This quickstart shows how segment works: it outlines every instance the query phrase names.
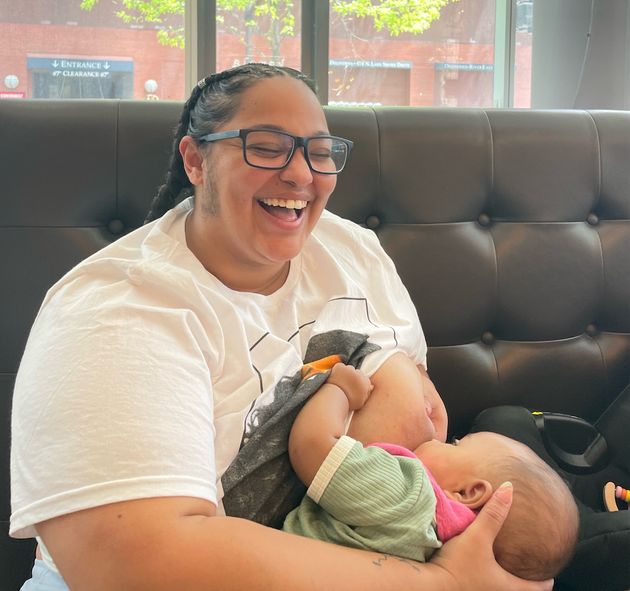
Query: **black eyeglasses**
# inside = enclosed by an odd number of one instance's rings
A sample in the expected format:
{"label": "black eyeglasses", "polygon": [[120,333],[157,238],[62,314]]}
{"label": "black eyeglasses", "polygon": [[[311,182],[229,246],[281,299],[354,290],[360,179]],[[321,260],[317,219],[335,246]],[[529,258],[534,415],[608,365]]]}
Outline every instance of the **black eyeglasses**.
{"label": "black eyeglasses", "polygon": [[305,159],[310,169],[314,172],[322,174],[337,174],[342,171],[347,161],[348,155],[353,146],[353,141],[329,135],[305,137],[296,136],[280,131],[264,129],[239,129],[209,134],[197,139],[201,142],[211,142],[234,138],[241,138],[242,142],[244,160],[249,165],[256,168],[277,170],[285,168],[290,162],[297,147],[303,147]]}

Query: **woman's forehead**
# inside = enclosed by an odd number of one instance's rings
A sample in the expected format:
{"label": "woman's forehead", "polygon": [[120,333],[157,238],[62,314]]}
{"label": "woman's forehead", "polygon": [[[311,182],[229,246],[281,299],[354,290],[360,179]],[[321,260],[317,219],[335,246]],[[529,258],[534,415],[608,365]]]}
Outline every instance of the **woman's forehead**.
{"label": "woman's forehead", "polygon": [[260,80],[246,90],[241,97],[239,107],[233,117],[225,127],[235,127],[240,128],[266,126],[282,129],[298,135],[313,135],[319,133],[327,133],[328,129],[324,112],[315,95],[309,87],[302,81],[286,76],[276,76],[276,77]]}

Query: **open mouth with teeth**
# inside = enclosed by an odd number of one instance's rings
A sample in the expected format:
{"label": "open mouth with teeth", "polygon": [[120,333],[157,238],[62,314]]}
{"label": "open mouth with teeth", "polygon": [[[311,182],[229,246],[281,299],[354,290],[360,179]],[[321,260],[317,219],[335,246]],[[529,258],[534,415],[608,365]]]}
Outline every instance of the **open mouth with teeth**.
{"label": "open mouth with teeth", "polygon": [[307,206],[309,202],[302,200],[285,200],[269,198],[259,200],[258,202],[268,213],[277,218],[287,221],[294,221],[300,218],[304,210]]}

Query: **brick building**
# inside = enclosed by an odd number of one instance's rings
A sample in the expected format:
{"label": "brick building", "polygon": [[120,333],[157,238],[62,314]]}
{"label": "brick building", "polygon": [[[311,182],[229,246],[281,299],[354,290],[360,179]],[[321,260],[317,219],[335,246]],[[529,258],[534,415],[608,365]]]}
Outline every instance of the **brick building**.
{"label": "brick building", "polygon": [[[143,23],[125,23],[116,15],[117,5],[111,0],[101,0],[91,11],[81,10],[79,0],[25,0],[0,5],[0,98],[123,98],[184,99],[184,50],[159,43],[157,32],[164,27]],[[329,57],[329,101],[333,104],[492,106],[494,46],[494,0],[459,0],[442,8],[441,16],[422,35],[402,34],[396,37],[375,29],[368,19],[343,19],[331,10]],[[300,65],[300,36],[276,36],[276,48],[269,40],[273,24],[263,18],[247,30],[242,14],[219,14],[217,49],[217,67],[221,69],[249,60],[276,61],[295,67]],[[531,49],[531,33],[525,30],[517,33],[515,106],[529,106]],[[167,24],[181,27],[183,19],[177,15]],[[299,6],[295,10],[296,29],[300,23]]]}

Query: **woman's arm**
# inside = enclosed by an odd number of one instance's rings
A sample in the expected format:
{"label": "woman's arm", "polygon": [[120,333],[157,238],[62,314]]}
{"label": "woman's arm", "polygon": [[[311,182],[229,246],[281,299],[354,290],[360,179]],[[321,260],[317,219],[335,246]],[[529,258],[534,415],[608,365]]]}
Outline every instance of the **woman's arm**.
{"label": "woman's arm", "polygon": [[500,568],[493,558],[492,543],[508,511],[511,499],[510,489],[498,493],[486,505],[473,525],[462,535],[447,543],[433,563],[421,564],[392,557],[338,546],[289,534],[240,519],[214,516],[214,506],[205,501],[184,497],[143,499],[107,505],[59,517],[38,525],[38,530],[72,591],[207,591],[212,588],[226,591],[247,589],[253,591],[264,589],[300,591],[326,589],[371,591],[404,590],[449,591],[549,591],[553,584],[519,580]]}
{"label": "woman's arm", "polygon": [[333,367],[327,380],[310,398],[297,416],[290,433],[288,448],[292,466],[300,479],[306,486],[310,485],[320,467],[331,450],[345,431],[345,426],[349,411],[361,408],[365,403],[372,388],[369,378],[353,367],[339,363]]}

